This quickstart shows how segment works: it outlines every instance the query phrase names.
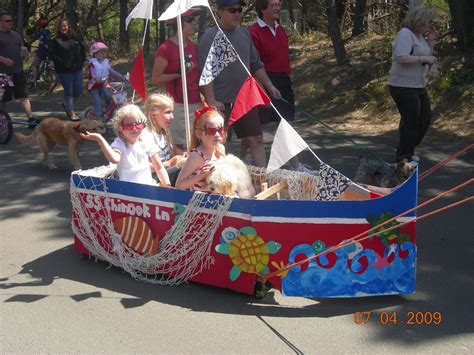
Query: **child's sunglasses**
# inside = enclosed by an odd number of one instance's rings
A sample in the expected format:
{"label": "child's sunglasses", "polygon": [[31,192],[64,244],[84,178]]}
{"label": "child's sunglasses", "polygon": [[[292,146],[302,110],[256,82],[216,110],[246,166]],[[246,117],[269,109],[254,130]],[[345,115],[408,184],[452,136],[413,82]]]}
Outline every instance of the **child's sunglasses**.
{"label": "child's sunglasses", "polygon": [[142,130],[146,127],[146,123],[144,122],[135,122],[133,123],[122,123],[122,126],[124,130],[129,131],[134,130],[132,129]]}
{"label": "child's sunglasses", "polygon": [[204,129],[205,133],[205,135],[210,136],[216,136],[214,135],[218,132],[222,137],[226,132],[226,131],[225,127],[221,126],[219,127],[207,127]]}
{"label": "child's sunglasses", "polygon": [[243,9],[242,7],[237,8],[231,7],[230,8],[226,8],[226,9],[229,13],[234,14],[238,12],[239,14],[242,13]]}

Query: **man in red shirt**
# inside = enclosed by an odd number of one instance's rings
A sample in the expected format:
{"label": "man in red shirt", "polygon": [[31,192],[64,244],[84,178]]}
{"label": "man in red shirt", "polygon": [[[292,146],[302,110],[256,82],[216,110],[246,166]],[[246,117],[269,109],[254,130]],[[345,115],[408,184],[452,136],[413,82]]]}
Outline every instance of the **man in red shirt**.
{"label": "man in red shirt", "polygon": [[[273,84],[279,91],[282,98],[289,102],[289,104],[281,100],[274,100],[273,103],[280,114],[288,121],[293,121],[295,114],[295,97],[290,76],[291,72],[291,67],[289,55],[288,37],[284,29],[277,21],[280,17],[281,4],[281,0],[256,0],[255,5],[258,17],[256,23],[252,25],[249,29],[253,42],[260,56],[261,60],[264,64],[265,71]],[[260,111],[260,116],[263,123],[268,123],[268,121],[279,121],[281,117],[271,108],[262,108]],[[295,170],[311,173],[316,172],[301,164],[296,157],[290,160],[290,163]]]}

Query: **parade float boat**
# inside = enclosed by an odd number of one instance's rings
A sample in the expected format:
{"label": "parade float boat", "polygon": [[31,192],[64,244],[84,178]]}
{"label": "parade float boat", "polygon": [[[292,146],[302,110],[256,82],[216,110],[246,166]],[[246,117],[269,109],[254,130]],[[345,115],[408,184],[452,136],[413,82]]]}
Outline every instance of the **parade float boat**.
{"label": "parade float boat", "polygon": [[377,230],[362,240],[322,255],[320,253],[341,243],[415,207],[417,202],[417,170],[402,184],[383,196],[363,189],[328,166],[322,166],[317,176],[280,169],[268,174],[264,169],[248,168],[259,192],[255,199],[244,199],[117,181],[114,166],[74,172],[71,176],[72,224],[75,248],[79,253],[90,255],[124,269],[136,279],[153,283],[174,285],[190,281],[229,289],[253,295],[262,278],[285,295],[321,298],[406,294],[415,293],[416,237],[415,211],[389,223],[394,228],[387,232]]}

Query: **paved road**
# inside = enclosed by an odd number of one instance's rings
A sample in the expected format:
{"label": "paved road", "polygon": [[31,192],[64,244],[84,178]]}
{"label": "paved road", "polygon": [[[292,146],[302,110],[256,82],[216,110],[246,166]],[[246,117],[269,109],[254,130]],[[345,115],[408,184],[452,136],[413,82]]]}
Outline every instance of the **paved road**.
{"label": "paved road", "polygon": [[[38,149],[23,146],[14,138],[7,146],[0,146],[0,165],[3,182],[0,192],[0,267],[1,353],[293,353],[318,353],[329,351],[340,353],[401,353],[474,353],[473,331],[474,283],[472,261],[474,257],[474,231],[471,220],[474,215],[474,204],[464,205],[418,223],[418,248],[417,291],[414,295],[331,300],[283,297],[279,292],[271,291],[263,301],[222,289],[193,284],[174,287],[156,286],[135,281],[117,268],[106,269],[107,265],[81,260],[72,247],[70,220],[69,178],[71,169],[64,149],[56,148],[52,155],[59,168],[51,171],[40,164]],[[322,159],[349,176],[354,174],[359,153],[346,138],[337,136],[324,129],[308,131],[302,124],[298,131]],[[472,177],[474,152],[470,152],[420,183],[419,200],[423,201]],[[379,325],[375,320],[378,312],[397,312],[403,318],[410,311],[441,312],[443,318],[440,326]],[[421,171],[458,150],[466,144],[433,145],[426,141],[418,153],[423,157]],[[352,137],[386,159],[390,159],[395,141],[395,131],[386,135]],[[34,101],[38,116],[63,116],[59,100],[42,97]],[[87,141],[82,150],[81,159],[86,168],[106,162],[95,145]],[[354,325],[353,313],[370,310],[374,315],[367,325]],[[472,194],[472,187],[438,202],[434,208]],[[10,105],[15,120],[22,118],[18,105]],[[312,163],[310,154],[305,154],[303,160]],[[267,134],[265,139],[270,144],[272,136]],[[21,127],[14,127],[19,131],[28,131]]]}

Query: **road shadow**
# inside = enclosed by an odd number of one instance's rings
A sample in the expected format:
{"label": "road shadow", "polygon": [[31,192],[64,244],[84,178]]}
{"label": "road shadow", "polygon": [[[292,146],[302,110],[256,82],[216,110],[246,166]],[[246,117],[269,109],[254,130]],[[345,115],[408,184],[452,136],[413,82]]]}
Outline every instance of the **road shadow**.
{"label": "road shadow", "polygon": [[[60,249],[25,264],[19,274],[25,274],[35,280],[20,283],[10,282],[8,278],[1,279],[0,289],[14,289],[18,293],[4,302],[33,302],[42,299],[48,295],[37,295],[21,294],[21,287],[47,286],[53,284],[56,279],[65,279],[90,285],[99,289],[103,289],[131,296],[121,298],[120,302],[124,308],[140,307],[149,302],[157,302],[177,306],[198,312],[206,312],[230,314],[284,317],[318,317],[327,318],[351,314],[356,311],[366,311],[402,305],[406,302],[405,298],[400,296],[374,297],[354,299],[325,300],[321,299],[311,301],[309,305],[301,307],[281,305],[275,300],[275,295],[280,291],[272,290],[262,300],[230,290],[192,283],[187,283],[176,286],[164,286],[136,281],[119,268],[111,267],[108,263],[87,258],[79,257],[72,245]],[[99,290],[91,293],[73,295],[69,296],[77,302],[92,298],[101,298],[102,294]]]}

